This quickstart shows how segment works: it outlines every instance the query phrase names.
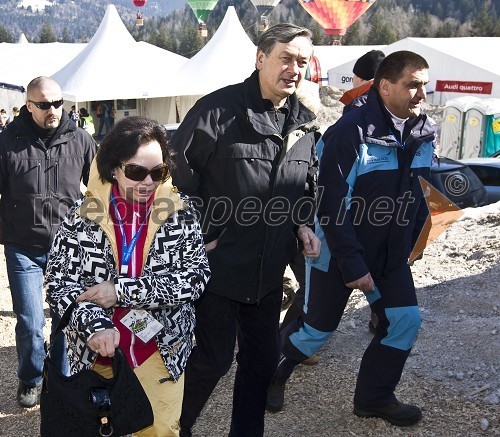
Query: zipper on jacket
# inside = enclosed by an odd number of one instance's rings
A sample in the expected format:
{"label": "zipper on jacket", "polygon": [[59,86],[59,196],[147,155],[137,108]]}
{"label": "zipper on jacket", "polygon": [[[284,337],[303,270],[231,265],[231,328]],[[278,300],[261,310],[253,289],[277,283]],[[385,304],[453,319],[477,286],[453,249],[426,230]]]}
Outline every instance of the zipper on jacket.
{"label": "zipper on jacket", "polygon": [[41,162],[38,162],[37,165],[37,194],[42,194],[42,170],[41,166],[42,166]]}
{"label": "zipper on jacket", "polygon": [[50,177],[47,175],[49,175],[50,167],[50,155],[48,149],[45,153],[45,193],[43,194],[46,194],[50,192]]}
{"label": "zipper on jacket", "polygon": [[55,193],[59,192],[58,191],[58,160],[55,160],[54,163],[54,167],[53,172],[54,176],[53,191]]}
{"label": "zipper on jacket", "polygon": [[[275,190],[277,177],[279,169],[285,161],[284,157],[285,157],[287,150],[283,151],[286,147],[286,139],[289,135],[298,130],[303,128],[308,123],[304,123],[297,126],[290,132],[283,137],[279,135],[273,135],[279,137],[282,141],[281,149],[273,163],[273,175],[271,195],[271,199],[273,199]],[[265,236],[264,241],[263,248],[259,256],[260,260],[259,277],[259,281],[256,299],[258,305],[262,294],[263,268],[264,256],[266,249],[268,238],[269,227],[270,226],[266,225]]]}

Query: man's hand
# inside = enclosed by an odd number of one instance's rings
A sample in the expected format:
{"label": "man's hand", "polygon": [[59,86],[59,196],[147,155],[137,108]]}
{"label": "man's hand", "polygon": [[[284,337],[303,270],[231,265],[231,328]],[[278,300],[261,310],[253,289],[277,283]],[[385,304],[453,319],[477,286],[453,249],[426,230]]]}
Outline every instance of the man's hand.
{"label": "man's hand", "polygon": [[113,307],[117,303],[117,299],[113,280],[109,280],[95,285],[89,288],[76,299],[76,302],[88,301],[100,306],[105,309]]}
{"label": "man's hand", "polygon": [[107,329],[98,332],[91,337],[87,344],[90,349],[104,357],[114,357],[115,349],[119,346],[120,336],[118,331],[114,329]]}
{"label": "man's hand", "polygon": [[319,239],[312,230],[306,225],[301,225],[298,229],[297,234],[299,239],[302,241],[304,249],[303,249],[302,253],[305,257],[312,258],[318,257],[320,253],[321,243]]}
{"label": "man's hand", "polygon": [[208,252],[216,248],[218,243],[218,239],[217,239],[205,244],[205,248],[206,252]]}
{"label": "man's hand", "polygon": [[366,275],[354,281],[347,283],[346,284],[347,287],[353,289],[358,289],[364,292],[369,292],[374,291],[375,285],[370,273],[367,273]]}

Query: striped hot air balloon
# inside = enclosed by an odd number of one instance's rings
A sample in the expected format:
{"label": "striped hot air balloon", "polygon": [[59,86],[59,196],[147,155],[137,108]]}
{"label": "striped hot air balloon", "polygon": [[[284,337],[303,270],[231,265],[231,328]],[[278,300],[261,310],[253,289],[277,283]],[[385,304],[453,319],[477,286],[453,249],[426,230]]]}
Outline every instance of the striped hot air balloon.
{"label": "striped hot air balloon", "polygon": [[299,2],[310,15],[318,22],[328,35],[333,36],[338,36],[345,35],[347,28],[355,22],[368,8],[374,4],[376,0],[299,0]]}

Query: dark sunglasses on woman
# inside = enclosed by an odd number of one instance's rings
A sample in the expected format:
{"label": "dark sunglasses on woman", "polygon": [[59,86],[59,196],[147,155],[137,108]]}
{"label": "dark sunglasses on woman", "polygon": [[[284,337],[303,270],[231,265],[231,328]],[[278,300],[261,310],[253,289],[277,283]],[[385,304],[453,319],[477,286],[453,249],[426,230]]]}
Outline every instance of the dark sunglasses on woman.
{"label": "dark sunglasses on woman", "polygon": [[169,177],[169,168],[165,165],[157,167],[150,170],[140,165],[134,164],[122,164],[121,168],[128,179],[135,181],[143,181],[149,174],[152,180],[156,182],[158,181],[165,182]]}

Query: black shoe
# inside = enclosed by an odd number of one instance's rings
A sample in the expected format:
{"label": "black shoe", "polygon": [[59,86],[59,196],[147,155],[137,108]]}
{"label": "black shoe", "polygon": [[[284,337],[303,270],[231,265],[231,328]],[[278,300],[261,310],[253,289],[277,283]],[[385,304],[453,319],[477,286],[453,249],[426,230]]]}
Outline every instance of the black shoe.
{"label": "black shoe", "polygon": [[282,356],[280,360],[279,364],[267,393],[266,410],[272,413],[278,412],[282,410],[284,402],[284,394],[286,382],[292,373],[296,365],[301,363]]}
{"label": "black shoe", "polygon": [[266,410],[272,413],[278,412],[282,410],[284,403],[284,397],[285,387],[286,383],[280,384],[276,383],[272,383],[268,390],[267,395],[266,406]]}
{"label": "black shoe", "polygon": [[377,407],[373,407],[363,408],[355,405],[353,411],[358,417],[369,418],[375,417],[384,419],[396,426],[408,426],[413,425],[420,421],[422,417],[421,410],[416,406],[402,403],[401,401],[396,400],[389,404]]}
{"label": "black shoe", "polygon": [[39,387],[35,386],[30,386],[25,384],[20,380],[17,391],[17,401],[18,405],[24,408],[32,408],[38,403]]}

